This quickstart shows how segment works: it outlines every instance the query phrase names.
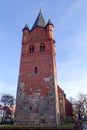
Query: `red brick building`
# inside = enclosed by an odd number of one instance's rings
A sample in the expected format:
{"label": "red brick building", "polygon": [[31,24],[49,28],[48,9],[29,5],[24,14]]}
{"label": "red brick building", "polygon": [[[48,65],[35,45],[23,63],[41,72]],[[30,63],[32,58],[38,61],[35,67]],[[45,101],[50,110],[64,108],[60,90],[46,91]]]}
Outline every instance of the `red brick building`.
{"label": "red brick building", "polygon": [[73,117],[73,111],[71,102],[66,98],[65,99],[65,105],[66,117]]}
{"label": "red brick building", "polygon": [[68,120],[69,119],[73,117],[72,103],[71,105],[70,101],[66,98],[66,95],[62,89],[58,86],[58,95],[59,105],[60,117],[60,121],[63,122]]}
{"label": "red brick building", "polygon": [[58,96],[59,104],[60,118],[60,122],[66,121],[65,120],[66,113],[65,110],[65,95],[63,90],[58,86]]}
{"label": "red brick building", "polygon": [[43,124],[49,125],[53,125],[58,124],[59,120],[59,111],[58,98],[57,87],[56,68],[56,63],[55,54],[56,56],[55,48],[54,31],[53,33],[54,27],[51,21],[52,20],[48,20],[47,24],[46,24],[43,16],[41,11],[40,11],[36,20],[31,29],[29,29],[28,25],[25,25],[25,26],[22,31],[23,32],[22,41],[22,46],[21,55],[20,66],[18,83],[17,94],[16,108],[15,117],[15,124],[24,124],[24,125],[34,124],[45,125]]}

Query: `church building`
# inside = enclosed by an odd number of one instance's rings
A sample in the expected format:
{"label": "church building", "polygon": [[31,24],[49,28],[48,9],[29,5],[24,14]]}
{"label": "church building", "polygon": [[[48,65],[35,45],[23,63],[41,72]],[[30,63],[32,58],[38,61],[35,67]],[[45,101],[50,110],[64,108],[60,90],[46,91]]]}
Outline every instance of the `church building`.
{"label": "church building", "polygon": [[50,19],[46,24],[45,21],[45,20],[42,14],[41,9],[31,29],[29,28],[27,24],[25,26],[22,31],[23,35],[22,36],[22,45],[20,63],[17,91],[16,104],[15,120],[15,124],[20,125],[55,125],[59,123],[60,119],[59,108],[58,95],[56,67],[56,54],[55,49],[54,30],[54,26]]}

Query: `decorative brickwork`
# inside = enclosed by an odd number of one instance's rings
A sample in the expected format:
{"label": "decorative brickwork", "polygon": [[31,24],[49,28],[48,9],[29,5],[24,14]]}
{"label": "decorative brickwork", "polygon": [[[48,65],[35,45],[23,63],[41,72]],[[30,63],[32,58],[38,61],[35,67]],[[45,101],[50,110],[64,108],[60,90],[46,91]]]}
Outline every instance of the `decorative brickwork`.
{"label": "decorative brickwork", "polygon": [[[54,125],[58,124],[59,118],[59,111],[58,100],[57,85],[56,70],[55,51],[55,42],[53,38],[53,25],[49,23],[44,27],[38,26],[35,22],[35,27],[34,29],[34,25],[32,30],[29,30],[28,26],[25,26],[24,30],[23,28],[22,47],[20,65],[19,76],[17,92],[16,110],[15,115],[15,124],[29,125],[45,125],[43,124],[50,125]],[[39,13],[40,17],[40,23],[42,15],[40,14],[41,12]]]}

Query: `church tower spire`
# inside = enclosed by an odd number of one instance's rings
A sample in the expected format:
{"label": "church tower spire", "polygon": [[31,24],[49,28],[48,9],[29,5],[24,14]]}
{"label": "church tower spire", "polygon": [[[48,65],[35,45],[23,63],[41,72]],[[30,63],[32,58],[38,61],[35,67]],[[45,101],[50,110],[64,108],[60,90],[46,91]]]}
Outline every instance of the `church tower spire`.
{"label": "church tower spire", "polygon": [[46,25],[44,18],[42,14],[41,9],[40,10],[40,11],[32,27],[32,29],[34,29],[38,26],[41,27],[45,27]]}

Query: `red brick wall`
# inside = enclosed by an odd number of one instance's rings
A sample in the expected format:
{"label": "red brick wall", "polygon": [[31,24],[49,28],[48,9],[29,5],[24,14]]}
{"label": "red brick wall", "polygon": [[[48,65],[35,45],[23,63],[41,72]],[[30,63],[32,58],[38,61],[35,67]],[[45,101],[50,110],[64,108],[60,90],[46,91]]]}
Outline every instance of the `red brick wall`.
{"label": "red brick wall", "polygon": [[[33,94],[31,93],[36,92],[40,91],[38,89],[41,89],[41,90],[40,94],[45,95],[43,94],[47,94],[50,89],[49,84],[47,81],[46,84],[43,80],[43,78],[45,78],[49,77],[54,73],[53,70],[53,59],[52,52],[53,40],[51,40],[47,39],[46,30],[42,28],[37,27],[37,28],[30,32],[26,42],[26,45],[24,41],[22,42],[24,42],[22,48],[22,54],[20,68],[20,75],[25,75],[27,76],[22,76],[20,80],[22,81],[20,82],[25,82],[25,86],[24,91],[25,92],[29,94]],[[44,43],[45,47],[45,51],[41,52],[40,51],[40,44],[43,43]],[[30,53],[29,50],[29,48],[32,44],[34,47],[34,53]],[[38,72],[36,75],[34,72],[35,67],[37,67],[38,71]],[[32,88],[32,90],[29,90],[29,88]],[[36,37],[38,37],[37,41],[36,38]],[[39,88],[37,89],[35,88]]]}
{"label": "red brick wall", "polygon": [[65,121],[65,101],[64,92],[58,85],[58,94],[59,104],[60,116],[60,121],[63,122]]}
{"label": "red brick wall", "polygon": [[60,115],[60,119],[61,121],[65,121],[66,119],[66,117],[73,117],[73,114],[72,105],[68,99],[67,99],[63,90],[58,86],[58,93],[59,103]]}
{"label": "red brick wall", "polygon": [[69,100],[65,98],[65,104],[66,116],[71,117],[73,117],[73,114],[72,105]]}

